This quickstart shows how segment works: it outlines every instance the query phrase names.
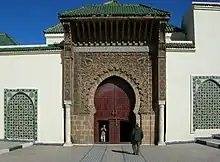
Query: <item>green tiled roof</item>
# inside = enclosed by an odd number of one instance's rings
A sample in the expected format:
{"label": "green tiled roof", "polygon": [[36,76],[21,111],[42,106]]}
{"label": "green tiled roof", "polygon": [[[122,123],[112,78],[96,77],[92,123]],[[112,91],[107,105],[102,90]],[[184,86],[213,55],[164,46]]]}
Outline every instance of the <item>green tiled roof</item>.
{"label": "green tiled roof", "polygon": [[49,33],[47,34],[52,33],[64,33],[62,24],[60,23],[58,24],[53,26],[45,30],[44,29],[44,33]]}
{"label": "green tiled roof", "polygon": [[8,34],[4,33],[0,33],[0,46],[11,45],[17,45],[17,42],[11,38]]}
{"label": "green tiled roof", "polygon": [[50,45],[42,47],[20,47],[6,48],[0,48],[0,52],[6,52],[21,51],[38,51],[53,50],[61,50],[61,48],[57,45],[53,44],[55,45]]}
{"label": "green tiled roof", "polygon": [[[44,33],[48,34],[63,33],[64,31],[63,32],[63,27],[61,23],[58,24],[53,26],[45,30],[44,29]],[[177,27],[170,24],[167,24],[166,28],[166,32],[170,33],[175,32],[182,32],[183,30]]]}
{"label": "green tiled roof", "polygon": [[170,24],[167,24],[166,29],[165,29],[167,33],[179,32],[183,32],[184,31],[180,28]]}
{"label": "green tiled roof", "polygon": [[166,48],[178,48],[187,49],[185,48],[190,49],[195,48],[195,45],[191,43],[166,43]]}
{"label": "green tiled roof", "polygon": [[103,4],[93,4],[85,6],[75,9],[62,12],[57,15],[60,17],[82,17],[101,16],[143,16],[147,15],[154,16],[170,16],[170,14],[169,12],[154,8],[152,8],[152,7],[140,4],[122,4],[118,2],[115,0],[109,0],[109,1]]}

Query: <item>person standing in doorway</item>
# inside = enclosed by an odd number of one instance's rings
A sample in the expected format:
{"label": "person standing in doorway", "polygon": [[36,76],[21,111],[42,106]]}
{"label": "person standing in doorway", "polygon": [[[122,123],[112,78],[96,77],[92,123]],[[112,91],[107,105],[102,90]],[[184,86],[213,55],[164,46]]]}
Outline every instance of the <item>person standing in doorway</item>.
{"label": "person standing in doorway", "polygon": [[143,132],[139,126],[140,125],[136,124],[132,131],[131,137],[131,141],[133,152],[134,155],[138,155],[140,151],[141,140],[143,139]]}
{"label": "person standing in doorway", "polygon": [[101,129],[101,142],[106,142],[106,134],[107,130],[105,125],[103,125],[103,127]]}

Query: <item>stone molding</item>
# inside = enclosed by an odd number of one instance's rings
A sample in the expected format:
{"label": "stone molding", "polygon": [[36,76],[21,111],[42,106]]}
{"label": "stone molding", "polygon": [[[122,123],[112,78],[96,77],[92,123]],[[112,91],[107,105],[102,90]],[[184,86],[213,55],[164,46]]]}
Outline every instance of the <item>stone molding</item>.
{"label": "stone molding", "polygon": [[72,104],[71,100],[64,100],[64,105],[72,105]]}
{"label": "stone molding", "polygon": [[147,52],[148,54],[149,50],[149,47],[147,46],[141,46],[143,47],[139,46],[106,46],[102,47],[98,46],[100,47],[74,47],[74,52]]}
{"label": "stone molding", "polygon": [[63,22],[64,32],[64,50],[62,58],[63,68],[63,78],[64,100],[72,100],[72,89],[73,84],[72,80],[73,70],[73,55],[72,38],[71,23],[69,22]]}
{"label": "stone molding", "polygon": [[165,105],[166,103],[166,101],[164,100],[159,100],[159,105]]}

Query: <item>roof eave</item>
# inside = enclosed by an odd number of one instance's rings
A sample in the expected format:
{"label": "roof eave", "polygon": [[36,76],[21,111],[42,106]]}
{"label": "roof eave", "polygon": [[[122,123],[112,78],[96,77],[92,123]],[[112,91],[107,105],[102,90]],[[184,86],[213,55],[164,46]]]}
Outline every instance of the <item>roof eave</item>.
{"label": "roof eave", "polygon": [[60,21],[64,21],[77,20],[92,20],[107,19],[125,19],[123,20],[130,19],[151,19],[166,20],[168,21],[170,18],[170,16],[169,15],[161,16],[150,16],[146,15],[148,16],[103,16],[95,17],[97,16],[91,17],[93,16],[87,17],[70,17],[72,16],[59,17]]}

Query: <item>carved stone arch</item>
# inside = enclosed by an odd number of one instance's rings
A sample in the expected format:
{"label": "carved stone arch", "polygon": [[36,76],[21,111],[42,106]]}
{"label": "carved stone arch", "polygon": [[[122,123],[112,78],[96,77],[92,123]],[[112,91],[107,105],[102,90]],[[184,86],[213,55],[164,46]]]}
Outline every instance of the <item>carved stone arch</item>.
{"label": "carved stone arch", "polygon": [[98,75],[97,76],[91,83],[91,87],[90,87],[87,95],[88,103],[89,108],[90,112],[94,114],[96,111],[96,109],[94,103],[94,99],[95,93],[98,87],[101,83],[101,82],[110,77],[115,76],[119,77],[123,79],[129,83],[133,90],[135,95],[136,101],[135,106],[133,112],[138,115],[141,103],[141,90],[139,86],[139,83],[136,82],[136,79],[132,78],[132,76],[126,72],[121,70],[121,69],[114,68],[112,69],[108,69],[108,71],[103,71],[103,73]]}

